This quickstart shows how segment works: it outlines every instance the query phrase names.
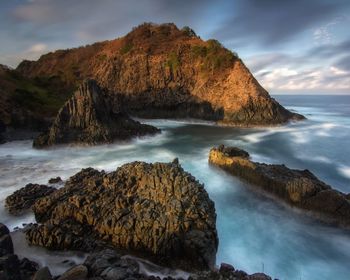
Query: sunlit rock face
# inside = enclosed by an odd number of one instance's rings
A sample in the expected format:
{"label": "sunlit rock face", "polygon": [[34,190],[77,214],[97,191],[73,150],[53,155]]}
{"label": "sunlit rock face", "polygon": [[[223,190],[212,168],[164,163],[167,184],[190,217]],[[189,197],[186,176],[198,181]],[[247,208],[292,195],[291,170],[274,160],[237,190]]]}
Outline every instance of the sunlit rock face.
{"label": "sunlit rock face", "polygon": [[200,268],[212,268],[215,263],[215,259],[218,243],[216,228],[216,217],[214,205],[204,188],[193,176],[183,170],[176,160],[172,163],[158,163],[150,164],[142,162],[135,162],[123,165],[114,172],[108,173],[90,168],[84,169],[69,179],[63,187],[52,194],[37,201],[33,208],[36,219],[41,224],[31,227],[27,232],[27,239],[31,244],[44,246],[51,249],[76,249],[88,251],[102,248],[108,245],[129,252],[134,252],[151,258],[159,262],[189,269]]}
{"label": "sunlit rock face", "polygon": [[243,179],[282,199],[292,205],[309,211],[319,218],[345,226],[350,226],[350,201],[349,196],[332,188],[320,180],[308,170],[298,170],[290,169],[284,165],[270,165],[251,161],[247,152],[234,147],[226,147],[222,145],[217,148],[211,148],[209,155],[209,162],[229,172],[230,173]]}
{"label": "sunlit rock face", "polygon": [[151,118],[194,118],[217,121],[224,124],[248,126],[257,125],[271,125],[283,123],[293,119],[302,119],[302,116],[288,111],[275,100],[269,96],[268,92],[260,85],[237,55],[226,49],[216,40],[204,41],[187,29],[180,30],[173,24],[144,24],[135,28],[124,37],[70,50],[61,50],[44,55],[37,61],[24,61],[18,66],[17,70],[27,77],[59,77],[68,87],[73,88],[85,78],[93,78],[113,95],[122,95],[123,107],[136,116]]}

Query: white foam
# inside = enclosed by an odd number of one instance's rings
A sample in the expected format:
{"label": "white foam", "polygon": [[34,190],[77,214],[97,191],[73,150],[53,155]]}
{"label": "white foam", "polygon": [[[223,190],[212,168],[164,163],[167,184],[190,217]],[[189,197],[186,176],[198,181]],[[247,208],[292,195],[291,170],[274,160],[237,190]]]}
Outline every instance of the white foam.
{"label": "white foam", "polygon": [[338,172],[339,170],[340,174],[347,178],[350,178],[350,167],[348,166],[347,166],[341,165],[343,166],[338,167]]}

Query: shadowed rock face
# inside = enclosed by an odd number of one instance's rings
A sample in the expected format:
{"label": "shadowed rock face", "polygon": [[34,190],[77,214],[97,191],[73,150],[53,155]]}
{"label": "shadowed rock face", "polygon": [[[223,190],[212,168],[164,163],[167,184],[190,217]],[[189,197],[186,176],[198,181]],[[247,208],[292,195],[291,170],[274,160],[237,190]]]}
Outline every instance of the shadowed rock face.
{"label": "shadowed rock face", "polygon": [[51,249],[76,249],[89,251],[109,246],[149,257],[161,263],[178,267],[185,267],[191,270],[195,268],[211,268],[215,263],[215,258],[218,242],[216,230],[216,216],[214,206],[203,186],[192,176],[184,171],[176,161],[172,163],[158,163],[150,164],[142,162],[135,162],[127,164],[108,174],[91,168],[84,169],[69,179],[63,187],[52,194],[37,201],[32,209],[38,222],[43,224],[32,226],[26,233],[29,243],[44,246]]}
{"label": "shadowed rock face", "polygon": [[5,225],[0,222],[0,279],[9,280],[31,280],[38,268],[38,264],[25,258],[19,259],[17,255],[14,252],[13,244],[9,229]]}
{"label": "shadowed rock face", "polygon": [[290,169],[283,165],[271,165],[250,161],[248,153],[237,148],[227,147],[222,145],[217,148],[211,148],[209,156],[209,162],[245,180],[282,199],[292,205],[296,207],[308,210],[319,218],[341,225],[350,226],[350,201],[349,196],[334,189],[320,180],[308,170],[298,170]]}
{"label": "shadowed rock face", "polygon": [[24,61],[18,66],[17,70],[27,77],[34,77],[51,76],[58,77],[72,88],[85,78],[91,77],[109,91],[111,95],[117,94],[123,96],[123,106],[131,114],[143,117],[156,118],[196,118],[217,121],[224,124],[249,126],[254,125],[273,125],[283,123],[292,119],[304,119],[301,115],[290,112],[269,96],[268,92],[260,85],[237,55],[224,48],[217,40],[204,41],[193,33],[178,29],[174,24],[142,24],[124,37],[70,50],[61,50],[44,55],[37,61]]}
{"label": "shadowed rock face", "polygon": [[94,80],[86,80],[80,86],[73,96],[65,104],[60,110],[49,131],[41,135],[35,139],[33,146],[38,148],[57,144],[72,143],[88,144],[109,143],[115,140],[125,140],[137,136],[142,136],[148,134],[155,134],[160,130],[149,125],[145,125],[133,120],[123,113],[118,103],[112,105],[105,91],[100,88]]}

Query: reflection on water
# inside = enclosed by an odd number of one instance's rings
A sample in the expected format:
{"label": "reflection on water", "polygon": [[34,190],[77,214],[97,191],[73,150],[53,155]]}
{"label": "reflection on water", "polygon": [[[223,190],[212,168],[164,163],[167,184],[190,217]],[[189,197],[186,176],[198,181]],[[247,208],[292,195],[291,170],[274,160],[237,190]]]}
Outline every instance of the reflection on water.
{"label": "reflection on water", "polygon": [[[62,147],[46,150],[32,150],[30,141],[11,142],[0,146],[0,181],[1,185],[0,218],[11,228],[34,220],[31,214],[16,218],[9,216],[3,208],[4,198],[15,190],[29,183],[46,183],[49,178],[59,176],[66,179],[81,169],[89,166],[110,171],[127,162],[141,160],[149,162],[160,161],[170,161],[177,157],[184,168],[204,183],[206,188],[216,205],[218,234],[220,241],[217,262],[227,262],[250,273],[262,271],[278,279],[349,279],[350,271],[350,236],[349,232],[322,224],[264,196],[254,191],[251,187],[215,168],[208,165],[207,160],[209,149],[217,144],[236,145],[250,152],[255,161],[282,163],[294,168],[309,169],[326,182],[344,192],[350,192],[349,172],[350,168],[350,147],[346,144],[350,136],[350,101],[347,97],[333,98],[333,106],[329,107],[329,99],[294,97],[281,97],[283,104],[308,116],[307,121],[274,128],[262,129],[246,129],[218,127],[209,123],[193,123],[159,120],[147,121],[163,129],[163,133],[155,137],[136,140],[130,143],[103,145],[95,147]],[[24,243],[19,242],[16,251],[33,259],[31,251],[27,251]],[[38,259],[46,259],[46,250],[35,250]],[[51,252],[50,264],[57,266],[55,255]],[[74,258],[82,257],[71,254]]]}

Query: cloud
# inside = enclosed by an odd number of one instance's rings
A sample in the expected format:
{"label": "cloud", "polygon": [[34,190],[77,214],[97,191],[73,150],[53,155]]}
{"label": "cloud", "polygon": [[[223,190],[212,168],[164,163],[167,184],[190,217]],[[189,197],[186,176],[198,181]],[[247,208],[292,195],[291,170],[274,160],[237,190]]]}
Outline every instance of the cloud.
{"label": "cloud", "polygon": [[316,24],[329,19],[338,11],[341,5],[338,5],[340,1],[298,0],[286,0],[282,1],[268,0],[264,1],[258,0],[242,0],[237,2],[238,6],[232,6],[232,11],[238,8],[238,13],[233,13],[231,17],[228,17],[216,31],[214,34],[218,36],[220,40],[232,41],[237,45],[249,43],[257,43],[266,46],[285,43],[289,41],[299,34],[310,28],[314,28]]}
{"label": "cloud", "polygon": [[336,66],[343,70],[348,71],[350,71],[350,48],[349,50],[349,55],[345,56],[341,58],[337,61]]}

